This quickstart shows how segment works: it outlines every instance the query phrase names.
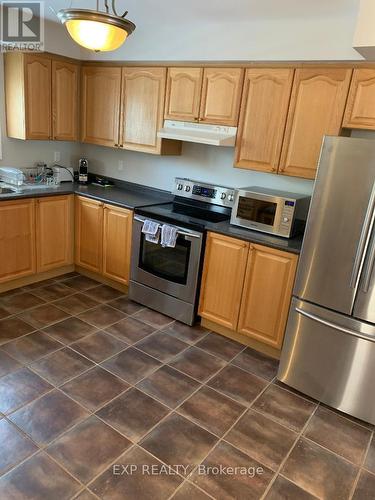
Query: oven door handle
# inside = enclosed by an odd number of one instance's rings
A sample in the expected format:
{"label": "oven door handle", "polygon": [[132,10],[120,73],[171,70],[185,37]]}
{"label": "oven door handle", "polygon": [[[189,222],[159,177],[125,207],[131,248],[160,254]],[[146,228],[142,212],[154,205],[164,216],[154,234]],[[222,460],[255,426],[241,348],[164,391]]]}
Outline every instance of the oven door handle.
{"label": "oven door handle", "polygon": [[[196,238],[199,239],[203,236],[202,235],[191,232],[186,231],[179,228],[177,228],[177,231],[178,235]],[[146,219],[141,218],[137,216],[134,216],[134,220],[135,220],[141,223],[144,223]],[[175,227],[177,226],[173,226],[171,227]]]}

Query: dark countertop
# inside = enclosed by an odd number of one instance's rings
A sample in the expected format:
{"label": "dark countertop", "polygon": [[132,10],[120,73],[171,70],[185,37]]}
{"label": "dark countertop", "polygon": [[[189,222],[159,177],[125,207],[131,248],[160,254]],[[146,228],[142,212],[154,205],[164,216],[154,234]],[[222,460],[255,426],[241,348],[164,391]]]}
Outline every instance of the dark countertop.
{"label": "dark countertop", "polygon": [[132,209],[142,206],[152,205],[171,201],[174,197],[166,192],[146,187],[124,183],[120,186],[116,186],[106,188],[92,185],[83,185],[68,183],[64,183],[57,187],[46,188],[29,190],[21,193],[12,193],[0,195],[0,202],[19,199],[68,194],[75,194],[125,208]]}
{"label": "dark countertop", "polygon": [[237,226],[232,226],[228,220],[220,223],[210,225],[207,229],[210,231],[232,237],[255,243],[261,244],[267,246],[292,253],[299,254],[301,250],[303,235],[299,235],[293,238],[288,239],[261,232],[251,230]]}
{"label": "dark countertop", "polygon": [[[118,206],[130,209],[171,202],[173,200],[173,196],[167,192],[140,185],[124,182],[116,186],[105,188],[92,185],[83,185],[68,183],[64,183],[57,187],[31,190],[21,193],[12,193],[0,195],[0,202],[19,199],[68,194],[75,194]],[[297,254],[299,254],[301,250],[303,235],[288,239],[235,226],[230,225],[229,221],[225,221],[218,223],[210,223],[206,224],[207,230],[232,237],[286,251]]]}

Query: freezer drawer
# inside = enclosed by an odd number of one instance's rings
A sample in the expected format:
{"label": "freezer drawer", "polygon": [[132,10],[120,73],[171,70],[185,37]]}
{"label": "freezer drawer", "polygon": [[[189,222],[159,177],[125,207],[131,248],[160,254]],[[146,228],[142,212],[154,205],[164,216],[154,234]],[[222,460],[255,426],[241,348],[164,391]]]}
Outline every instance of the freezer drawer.
{"label": "freezer drawer", "polygon": [[289,315],[286,334],[277,378],[284,383],[328,405],[353,416],[375,424],[375,400],[374,396],[375,378],[375,327],[314,305],[293,298]]}

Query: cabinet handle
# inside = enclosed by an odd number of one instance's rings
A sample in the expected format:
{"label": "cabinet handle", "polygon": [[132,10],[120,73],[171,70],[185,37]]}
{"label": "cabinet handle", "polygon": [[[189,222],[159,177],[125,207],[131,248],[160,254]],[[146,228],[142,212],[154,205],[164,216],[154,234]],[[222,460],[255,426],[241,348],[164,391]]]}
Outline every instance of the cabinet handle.
{"label": "cabinet handle", "polygon": [[119,147],[119,144],[115,143],[114,145],[115,147]]}
{"label": "cabinet handle", "polygon": [[120,148],[124,148],[124,145],[122,144],[119,145]]}

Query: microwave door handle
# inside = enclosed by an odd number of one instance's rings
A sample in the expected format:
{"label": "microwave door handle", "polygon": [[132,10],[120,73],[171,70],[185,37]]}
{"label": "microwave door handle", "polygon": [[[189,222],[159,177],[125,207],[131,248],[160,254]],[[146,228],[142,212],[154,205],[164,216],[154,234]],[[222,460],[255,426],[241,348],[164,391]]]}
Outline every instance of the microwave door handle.
{"label": "microwave door handle", "polygon": [[369,254],[368,261],[363,277],[363,282],[362,289],[364,293],[367,293],[369,290],[371,279],[372,273],[374,268],[375,260],[375,234],[371,245],[370,246],[368,253]]}
{"label": "microwave door handle", "polygon": [[366,256],[366,252],[368,247],[372,229],[374,225],[375,215],[375,182],[372,189],[372,191],[368,207],[362,229],[357,249],[353,266],[352,271],[350,282],[350,287],[354,289],[357,288],[364,263]]}

